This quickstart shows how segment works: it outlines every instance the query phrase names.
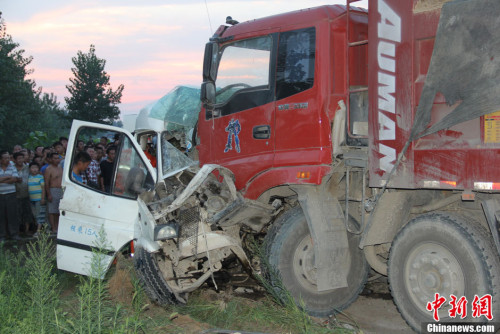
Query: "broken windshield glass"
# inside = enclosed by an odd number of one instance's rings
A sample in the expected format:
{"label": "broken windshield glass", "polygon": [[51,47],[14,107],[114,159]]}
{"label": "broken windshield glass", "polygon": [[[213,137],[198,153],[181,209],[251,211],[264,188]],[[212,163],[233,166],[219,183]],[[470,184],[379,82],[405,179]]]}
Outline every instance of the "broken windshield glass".
{"label": "broken windshield glass", "polygon": [[[191,159],[187,156],[181,151],[180,143],[167,132],[163,132],[161,136],[162,158],[162,168],[163,176],[165,177],[197,164],[197,162]],[[178,147],[174,146],[175,143]]]}
{"label": "broken windshield glass", "polygon": [[194,127],[198,118],[198,114],[200,110],[200,89],[184,86],[178,86],[154,103],[146,107],[146,113],[147,117],[165,121],[165,129],[171,131],[183,129],[190,129]]}

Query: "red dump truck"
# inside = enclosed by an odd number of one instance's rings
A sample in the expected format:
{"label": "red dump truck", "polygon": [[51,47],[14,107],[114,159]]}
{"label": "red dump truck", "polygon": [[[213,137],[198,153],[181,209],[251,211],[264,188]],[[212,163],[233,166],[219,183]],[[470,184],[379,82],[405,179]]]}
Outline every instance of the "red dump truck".
{"label": "red dump truck", "polygon": [[[495,0],[369,0],[369,10],[353,7],[351,0],[345,5],[323,6],[240,23],[230,18],[211,38],[205,49],[201,96],[202,106],[193,140],[199,155],[199,166],[185,160],[158,176],[143,162],[142,191],[130,191],[138,216],[127,211],[129,233],[112,242],[108,258],[134,239],[136,268],[150,296],[159,303],[185,301],[189,292],[208,282],[216,286],[220,272],[232,273],[237,267],[251,273],[261,270],[280,295],[285,287],[311,315],[326,316],[347,307],[364,288],[370,269],[388,277],[395,304],[409,325],[419,332],[423,323],[435,321],[487,321],[500,317],[500,243],[499,238],[500,194],[500,39],[499,2]],[[84,249],[63,218],[58,237],[61,256],[71,248]],[[180,156],[165,142],[162,159],[166,165]],[[259,257],[250,251],[251,240],[263,240],[263,254]],[[116,164],[116,175],[134,170]],[[65,185],[75,187],[69,172],[65,170]],[[93,228],[112,226],[103,220]],[[137,160],[147,160],[137,147]],[[75,127],[69,142],[79,138]],[[123,192],[99,196],[123,196]],[[67,216],[71,206],[62,206]]]}

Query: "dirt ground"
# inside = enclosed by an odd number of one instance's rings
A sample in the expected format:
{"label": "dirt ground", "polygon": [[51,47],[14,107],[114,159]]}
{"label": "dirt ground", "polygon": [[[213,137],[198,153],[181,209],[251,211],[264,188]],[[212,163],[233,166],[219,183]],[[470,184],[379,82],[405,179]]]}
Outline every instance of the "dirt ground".
{"label": "dirt ground", "polygon": [[409,327],[399,313],[394,303],[390,294],[386,278],[382,277],[374,281],[368,283],[364,292],[352,305],[343,312],[345,316],[341,315],[337,318],[348,321],[353,319],[364,333],[413,333],[412,329]]}
{"label": "dirt ground", "polygon": [[[341,314],[336,316],[336,320],[341,323],[353,324],[353,326],[346,325],[347,328],[359,328],[362,333],[413,333],[411,329],[402,318],[392,300],[389,290],[387,280],[384,276],[368,282],[364,291],[352,305]],[[130,280],[130,276],[125,269],[125,265],[119,262],[117,265],[117,270],[111,278],[109,283],[111,295],[118,301],[124,304],[129,304],[133,288]],[[184,333],[227,333],[213,330],[209,324],[199,322],[193,319],[189,315],[175,314],[169,314],[173,324],[177,327]],[[238,297],[244,297],[250,300],[255,300],[264,296],[254,293],[246,295],[244,293],[238,293]],[[207,291],[206,295],[215,298],[220,294],[214,291]],[[333,319],[317,319],[321,322],[328,321],[333,321]],[[162,312],[165,310],[150,310],[153,312]],[[245,333],[237,331],[233,333]]]}
{"label": "dirt ground", "polygon": [[[359,296],[357,300],[347,309],[341,315],[337,315],[337,320],[343,323],[346,328],[359,328],[361,333],[382,333],[386,334],[397,333],[413,333],[412,329],[408,326],[397,310],[393,302],[389,292],[387,283],[382,279],[368,284],[364,294]],[[246,333],[239,331],[232,332],[230,328],[224,329],[227,331],[218,331],[208,324],[199,322],[193,319],[188,315],[179,315],[172,319],[172,323],[181,330],[183,334],[208,333]],[[318,319],[319,322],[328,321],[328,319]],[[356,324],[351,327],[345,324]],[[256,298],[253,294],[250,298]],[[264,334],[275,334],[273,333],[261,333]]]}

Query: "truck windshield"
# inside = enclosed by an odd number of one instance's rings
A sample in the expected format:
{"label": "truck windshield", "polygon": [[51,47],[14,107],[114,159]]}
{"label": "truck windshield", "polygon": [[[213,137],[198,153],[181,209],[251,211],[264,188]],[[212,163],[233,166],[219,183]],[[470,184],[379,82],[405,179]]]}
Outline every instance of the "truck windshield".
{"label": "truck windshield", "polygon": [[216,104],[225,103],[233,95],[240,90],[257,87],[267,88],[269,84],[269,71],[272,40],[269,36],[267,36],[235,42],[224,46],[220,52],[221,53],[217,76],[216,87],[217,85],[216,100]]}

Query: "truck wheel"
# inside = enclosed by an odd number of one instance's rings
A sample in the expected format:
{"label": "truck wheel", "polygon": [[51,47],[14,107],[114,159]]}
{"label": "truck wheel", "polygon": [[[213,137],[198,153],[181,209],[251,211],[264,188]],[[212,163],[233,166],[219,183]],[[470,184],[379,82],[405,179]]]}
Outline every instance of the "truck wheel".
{"label": "truck wheel", "polygon": [[306,312],[313,316],[324,317],[343,310],[355,300],[365,285],[369,269],[362,250],[358,248],[359,236],[348,234],[350,253],[349,270],[347,277],[348,287],[319,292],[317,290],[314,266],[314,254],[312,241],[307,222],[301,207],[297,206],[282,215],[274,224],[266,236],[263,264],[263,274],[283,303],[287,301],[287,291],[283,291],[283,286],[291,294],[297,305],[304,308]]}
{"label": "truck wheel", "polygon": [[[486,317],[472,318],[472,306],[474,295],[480,297],[490,293],[493,297],[494,303],[492,309],[498,313],[497,296],[493,293],[498,290],[500,277],[500,268],[498,255],[493,247],[492,241],[485,230],[475,222],[467,221],[464,217],[454,216],[443,213],[433,213],[419,216],[411,221],[398,233],[391,246],[388,267],[388,274],[391,291],[394,301],[403,317],[414,330],[420,331],[423,322],[433,322],[433,312],[426,309],[427,303],[434,301],[436,292],[447,300],[439,309],[438,313],[440,321],[485,321]],[[459,299],[464,295],[467,300],[467,317],[462,320],[460,314],[451,319],[448,312],[451,307],[449,303],[451,294]]]}
{"label": "truck wheel", "polygon": [[134,259],[134,266],[138,277],[147,295],[152,302],[162,306],[177,303],[177,299],[168,286],[163,277],[157,263],[152,254],[141,248],[137,247],[135,250]]}

